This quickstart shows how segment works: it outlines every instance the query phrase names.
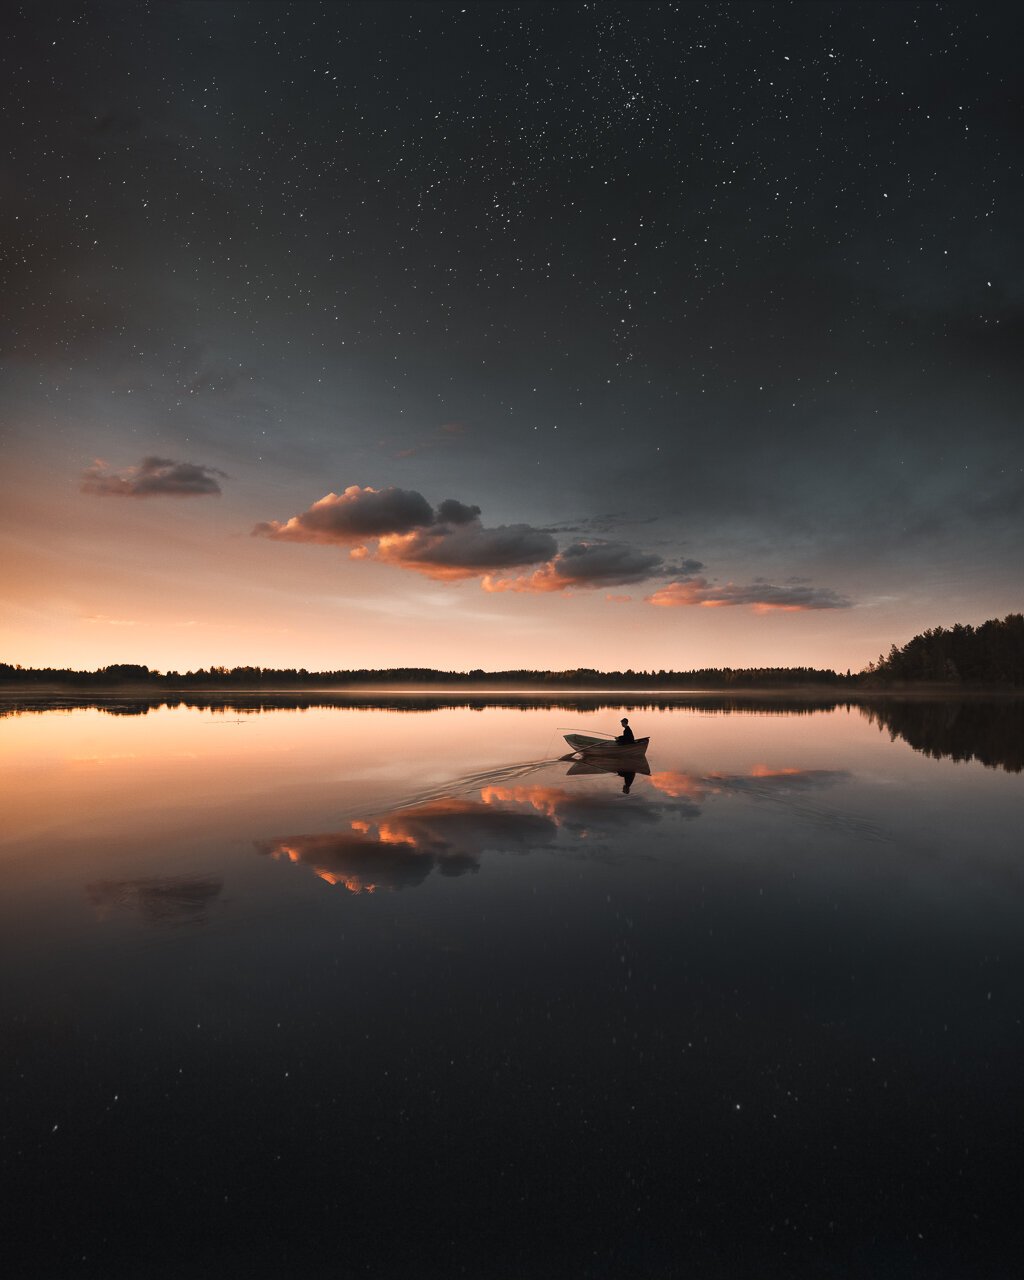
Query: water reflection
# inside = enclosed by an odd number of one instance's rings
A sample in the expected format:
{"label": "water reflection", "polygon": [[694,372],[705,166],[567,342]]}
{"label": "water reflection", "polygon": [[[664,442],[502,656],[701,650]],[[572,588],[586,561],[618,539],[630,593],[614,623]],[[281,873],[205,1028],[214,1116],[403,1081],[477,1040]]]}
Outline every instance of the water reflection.
{"label": "water reflection", "polygon": [[[677,771],[651,772],[649,765],[626,772],[598,762],[573,761],[565,776],[579,780],[578,785],[520,780],[525,766],[511,766],[508,781],[493,781],[475,788],[473,796],[445,796],[352,822],[347,829],[279,838],[257,844],[257,851],[278,860],[304,864],[323,880],[357,895],[420,886],[434,870],[447,877],[478,871],[484,852],[523,853],[567,844],[597,849],[631,829],[655,826],[667,818],[696,819],[709,798],[733,793],[755,799],[783,800],[826,788],[849,779],[848,771],[756,767],[748,774],[694,774]],[[580,785],[583,779],[592,784],[600,775],[625,780],[621,789]],[[629,791],[638,774],[646,783],[643,796]],[[540,774],[551,766],[532,766]],[[811,816],[829,819],[804,808]]]}
{"label": "water reflection", "polygon": [[[977,1240],[992,1239],[1019,1258],[1019,1015],[1024,987],[1019,774],[928,759],[922,750],[1011,763],[1012,740],[989,752],[1000,708],[889,703],[878,710],[767,716],[668,709],[648,717],[657,749],[628,785],[613,761],[559,761],[561,714],[497,709],[408,716],[353,708],[262,715],[221,735],[207,730],[236,716],[164,710],[141,716],[80,713],[1,719],[0,898],[3,1140],[19,1162],[7,1184],[5,1249],[18,1276],[203,1276],[230,1261],[256,1275],[374,1274],[563,1275],[587,1257],[602,1276],[759,1273],[867,1277],[888,1268],[915,1277],[978,1275]],[[462,1258],[439,1246],[436,1269],[422,1261],[436,1242],[470,1239],[480,1247]],[[344,1188],[344,1258],[337,1264],[337,1202],[324,1188]],[[60,1205],[40,1232],[39,1205]]]}
{"label": "water reflection", "polygon": [[548,815],[498,805],[492,796],[476,801],[458,797],[447,797],[386,814],[371,820],[355,820],[349,830],[287,837],[257,848],[264,854],[309,866],[321,879],[355,894],[397,890],[421,884],[435,868],[443,875],[454,876],[478,870],[480,855],[487,849],[524,852],[553,840],[557,826]]}
{"label": "water reflection", "polygon": [[388,691],[376,693],[184,693],[140,698],[76,692],[0,695],[0,717],[91,708],[119,718],[176,708],[251,715],[287,711],[311,711],[317,708],[374,712],[429,713],[460,708],[479,710],[493,708],[514,709],[527,713],[556,708],[586,712],[605,708],[691,711],[710,716],[756,713],[760,716],[805,717],[852,709],[929,757],[978,762],[1012,772],[1024,771],[1024,698],[1014,696],[938,697],[845,693],[839,698],[814,691],[798,698],[791,695],[694,693],[667,694],[639,692],[624,703],[621,694],[596,692],[539,695],[514,691],[469,693],[450,692],[427,694]]}
{"label": "water reflection", "polygon": [[603,762],[592,759],[577,759],[573,754],[560,757],[564,761],[573,761],[567,772],[567,776],[574,776],[604,774],[611,774],[623,780],[622,794],[630,794],[633,783],[638,775],[650,776],[651,772],[650,766],[645,755],[630,761],[630,767],[627,769],[610,762]]}
{"label": "water reflection", "polygon": [[95,709],[114,715],[140,715],[165,709],[185,708],[218,712],[231,710],[255,713],[285,710],[348,709],[418,713],[467,708],[478,710],[500,708],[524,711],[561,709],[585,712],[603,709],[652,710],[675,708],[718,714],[741,711],[777,715],[809,715],[855,704],[850,696],[839,698],[814,691],[800,696],[777,694],[723,694],[712,691],[679,693],[638,691],[624,700],[623,691],[568,691],[486,690],[475,692],[452,690],[431,693],[384,689],[365,692],[308,691],[304,693],[263,691],[215,692],[186,691],[142,696],[108,693],[85,693],[71,690],[34,693],[0,692],[0,716],[77,709]]}
{"label": "water reflection", "polygon": [[344,694],[312,691],[302,694],[186,692],[139,698],[78,692],[0,695],[0,718],[29,713],[53,713],[57,710],[95,709],[115,717],[138,716],[173,708],[254,714],[322,708],[417,714],[460,708],[479,710],[491,708],[515,709],[528,714],[537,710],[559,708],[584,712],[608,708],[646,710],[688,710],[708,717],[753,712],[759,716],[808,717],[851,708],[915,750],[938,759],[971,760],[1012,773],[1024,772],[1024,699],[1014,695],[954,698],[846,693],[838,698],[810,690],[805,696],[700,692],[673,694],[638,692],[624,704],[621,694],[594,692],[537,695],[515,690],[424,694],[400,691]]}
{"label": "water reflection", "polygon": [[900,738],[916,750],[936,759],[949,758],[955,761],[977,761],[989,767],[1016,773],[1024,771],[1024,697],[980,700],[887,699],[862,706],[861,711],[871,722],[888,731],[893,740]]}
{"label": "water reflection", "polygon": [[85,885],[85,893],[99,920],[106,920],[120,910],[136,911],[146,924],[155,925],[199,924],[205,921],[209,905],[222,891],[223,881],[217,877],[149,877],[120,880],[100,880]]}
{"label": "water reflection", "polygon": [[676,771],[664,771],[651,775],[652,785],[661,792],[672,797],[686,796],[701,803],[709,796],[733,792],[760,798],[775,798],[794,792],[806,792],[829,787],[849,779],[850,773],[844,770],[816,770],[792,768],[773,769],[765,766],[755,766],[748,774],[711,773],[700,775]]}

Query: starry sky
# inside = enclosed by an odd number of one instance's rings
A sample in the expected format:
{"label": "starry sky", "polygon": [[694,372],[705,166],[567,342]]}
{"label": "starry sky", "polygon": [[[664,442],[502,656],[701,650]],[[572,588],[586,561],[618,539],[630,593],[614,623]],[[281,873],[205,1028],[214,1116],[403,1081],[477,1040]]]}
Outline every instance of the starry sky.
{"label": "starry sky", "polygon": [[854,669],[926,627],[1003,615],[1024,606],[1022,126],[1020,7],[1010,4],[190,3],[19,5],[7,9],[0,48],[7,121],[0,165],[3,494],[0,659],[35,666],[140,661],[163,670],[212,665],[669,668],[803,664]]}

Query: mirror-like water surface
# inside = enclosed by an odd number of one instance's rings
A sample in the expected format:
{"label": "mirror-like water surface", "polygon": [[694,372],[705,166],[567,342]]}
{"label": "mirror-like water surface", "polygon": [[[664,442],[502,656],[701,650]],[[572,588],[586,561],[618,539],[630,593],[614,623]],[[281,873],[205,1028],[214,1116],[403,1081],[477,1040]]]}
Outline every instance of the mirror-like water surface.
{"label": "mirror-like water surface", "polygon": [[708,703],[632,706],[633,728],[653,738],[646,758],[628,769],[564,759],[563,729],[615,729],[618,707],[452,706],[407,713],[394,706],[52,708],[2,716],[0,1142],[8,1251],[20,1275],[585,1276],[1008,1276],[1019,1274],[1024,953],[1021,703],[884,703],[869,708],[772,702],[744,712]]}

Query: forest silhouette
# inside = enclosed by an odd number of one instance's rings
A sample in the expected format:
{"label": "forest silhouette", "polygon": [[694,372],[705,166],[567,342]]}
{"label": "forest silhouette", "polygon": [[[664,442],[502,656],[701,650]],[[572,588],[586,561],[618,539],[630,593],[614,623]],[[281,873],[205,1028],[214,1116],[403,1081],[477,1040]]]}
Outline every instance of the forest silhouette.
{"label": "forest silhouette", "polygon": [[959,623],[948,629],[940,626],[917,635],[901,648],[893,644],[887,656],[881,655],[864,673],[871,683],[907,683],[1024,685],[1024,614],[1009,614],[1003,619],[991,619],[976,627]]}
{"label": "forest silhouette", "polygon": [[250,666],[212,666],[199,670],[160,672],[140,663],[113,663],[91,672],[62,668],[29,668],[0,661],[0,688],[22,691],[35,685],[77,689],[115,689],[128,687],[156,692],[196,690],[253,691],[308,689],[414,688],[538,690],[763,690],[801,687],[867,689],[896,685],[985,686],[1008,688],[1024,686],[1024,614],[1009,614],[1003,619],[992,619],[976,627],[959,623],[948,629],[940,626],[917,635],[900,648],[896,645],[858,674],[806,667],[716,668],[600,671],[595,669],[537,670],[529,669],[452,671],[421,667],[315,670]]}

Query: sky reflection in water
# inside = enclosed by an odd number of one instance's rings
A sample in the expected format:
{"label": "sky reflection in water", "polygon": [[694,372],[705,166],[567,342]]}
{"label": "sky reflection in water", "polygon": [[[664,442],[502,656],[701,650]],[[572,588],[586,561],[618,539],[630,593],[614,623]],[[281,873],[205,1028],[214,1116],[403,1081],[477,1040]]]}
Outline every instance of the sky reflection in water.
{"label": "sky reflection in water", "polygon": [[[527,853],[533,849],[606,848],[613,837],[628,837],[665,819],[697,818],[708,797],[729,794],[781,800],[830,786],[850,776],[842,771],[756,768],[747,776],[712,775],[707,777],[670,770],[652,773],[648,767],[628,770],[591,761],[571,762],[567,772],[575,786],[517,780],[509,785],[494,781],[472,788],[470,796],[446,796],[368,819],[355,819],[348,830],[287,837],[260,848],[274,857],[308,865],[322,879],[354,893],[393,890],[420,884],[434,868],[448,877],[478,870],[484,851]],[[649,778],[648,790],[631,803],[621,802],[611,779],[634,782],[637,775]],[[536,774],[561,773],[556,765],[536,765]],[[522,768],[510,770],[520,780]]]}
{"label": "sky reflection in water", "polygon": [[633,710],[631,721],[653,741],[633,780],[560,760],[562,727],[606,728],[615,711],[457,707],[418,714],[348,708],[221,714],[182,707],[117,717],[92,709],[0,717],[6,820],[0,846],[4,1035],[2,1157],[14,1259],[37,1274],[182,1276],[243,1264],[249,1274],[590,1275],[879,1275],[1011,1275],[1020,1256],[1019,1083],[1024,991],[1024,889],[1018,848],[1020,706],[892,705],[884,713],[847,708],[719,714],[702,707]]}

